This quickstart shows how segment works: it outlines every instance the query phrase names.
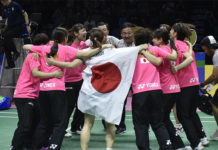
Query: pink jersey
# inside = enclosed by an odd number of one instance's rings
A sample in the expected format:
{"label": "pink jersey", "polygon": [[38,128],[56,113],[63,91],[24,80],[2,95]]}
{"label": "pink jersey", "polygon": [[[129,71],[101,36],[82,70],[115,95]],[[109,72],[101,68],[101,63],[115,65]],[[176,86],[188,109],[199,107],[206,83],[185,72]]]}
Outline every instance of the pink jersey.
{"label": "pink jersey", "polygon": [[[132,85],[133,92],[134,94],[147,91],[157,90],[161,90],[160,80],[158,68],[152,64],[143,56],[139,56],[137,59],[135,70],[133,78]],[[165,58],[165,57],[169,54],[156,46],[149,46],[148,49],[148,51],[152,54],[157,57]]]}
{"label": "pink jersey", "polygon": [[29,53],[24,61],[20,75],[16,85],[16,87],[13,98],[29,98],[34,99],[38,98],[39,92],[40,83],[40,79],[39,78],[35,78],[32,74],[32,70],[39,67],[40,65],[39,61],[35,60],[31,58],[32,54],[30,53]]}
{"label": "pink jersey", "polygon": [[[50,52],[51,48],[51,46],[48,46],[45,45],[41,46],[32,46],[31,51],[38,53],[41,57],[40,58],[40,62],[41,64],[40,69],[42,72],[46,72],[48,73],[53,72],[57,70],[61,70],[61,71],[65,72],[65,69],[55,66],[49,66],[46,61],[46,54]],[[40,91],[60,90],[65,90],[65,83],[64,76],[61,78],[55,78],[41,79],[40,84]],[[55,60],[60,61],[65,61],[69,62],[73,61],[76,57],[77,50],[74,48],[69,46],[65,46],[60,44],[58,44],[58,51],[56,57],[55,55]]]}
{"label": "pink jersey", "polygon": [[[81,73],[83,69],[84,65],[81,65],[77,67],[72,69],[66,69],[65,76],[65,82],[76,82],[82,80],[82,75]],[[72,45],[71,46],[79,50],[81,50],[89,47],[84,43],[86,42],[82,41],[78,44],[79,43],[72,43]]]}
{"label": "pink jersey", "polygon": [[[199,85],[199,79],[197,69],[195,57],[194,50],[193,52],[193,57],[194,61],[188,66],[184,68],[179,70],[177,74],[177,75],[181,89],[182,88],[197,85]],[[176,62],[176,66],[177,65],[183,62],[184,58],[183,53],[188,52],[189,52],[187,43],[186,43],[183,41],[176,40],[175,45],[177,49],[178,53],[178,57]]]}
{"label": "pink jersey", "polygon": [[[179,85],[177,76],[171,72],[171,61],[167,60],[168,59],[163,59],[163,61],[161,65],[159,66],[160,80],[162,90],[164,94],[180,92],[180,87]],[[170,47],[171,46],[165,45],[167,46],[162,46],[161,49],[169,53],[172,53],[172,51]]]}

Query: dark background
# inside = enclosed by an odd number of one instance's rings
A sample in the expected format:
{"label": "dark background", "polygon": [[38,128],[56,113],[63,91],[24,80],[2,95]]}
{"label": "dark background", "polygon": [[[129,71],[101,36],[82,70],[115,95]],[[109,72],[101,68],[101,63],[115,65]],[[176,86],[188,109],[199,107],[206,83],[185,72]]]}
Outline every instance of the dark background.
{"label": "dark background", "polygon": [[[196,52],[202,52],[199,42],[204,36],[209,35],[214,35],[217,40],[218,38],[218,0],[16,0],[16,2],[20,3],[28,13],[30,18],[35,21],[39,23],[38,32],[44,32],[50,35],[53,28],[57,26],[63,26],[69,28],[76,23],[83,23],[92,21],[92,25],[100,21],[103,21],[108,23],[110,27],[110,34],[120,38],[120,27],[123,23],[128,21],[141,26],[148,27],[152,29],[158,28],[160,24],[167,24],[172,25],[176,22],[181,22],[190,23],[195,25],[198,36],[198,41],[194,48]],[[88,30],[93,26],[89,25],[91,26],[86,26]]]}

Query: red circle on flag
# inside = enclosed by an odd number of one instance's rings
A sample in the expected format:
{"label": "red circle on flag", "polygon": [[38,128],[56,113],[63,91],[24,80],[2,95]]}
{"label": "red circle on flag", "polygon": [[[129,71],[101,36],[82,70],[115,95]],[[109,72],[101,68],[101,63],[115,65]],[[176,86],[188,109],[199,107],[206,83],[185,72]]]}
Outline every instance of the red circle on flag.
{"label": "red circle on flag", "polygon": [[95,66],[94,65],[91,69],[92,71],[92,75],[91,82],[92,86],[96,89],[95,90],[101,93],[108,93],[116,89],[120,83],[121,81],[121,73],[118,67],[114,64],[110,62],[107,62],[107,63]]}

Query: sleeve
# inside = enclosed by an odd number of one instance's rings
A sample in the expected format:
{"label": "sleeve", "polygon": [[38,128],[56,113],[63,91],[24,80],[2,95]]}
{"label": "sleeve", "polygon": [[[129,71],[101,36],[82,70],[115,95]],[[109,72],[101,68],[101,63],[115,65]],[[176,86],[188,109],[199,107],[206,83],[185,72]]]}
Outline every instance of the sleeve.
{"label": "sleeve", "polygon": [[15,5],[19,12],[21,12],[23,15],[25,12],[25,11],[21,5],[17,3],[15,3]]}
{"label": "sleeve", "polygon": [[29,54],[27,58],[27,60],[29,63],[30,69],[32,70],[39,67],[40,65],[40,64],[39,60],[34,60],[36,59],[31,58],[32,54]]}
{"label": "sleeve", "polygon": [[49,53],[50,51],[49,52],[49,47],[45,46],[46,45],[39,46],[35,46],[33,45],[30,50],[31,51],[37,53],[42,56],[44,52],[45,53]]}
{"label": "sleeve", "polygon": [[213,62],[213,66],[214,68],[218,67],[218,54],[214,54]]}
{"label": "sleeve", "polygon": [[112,44],[113,45],[116,47],[120,46],[119,45],[120,40],[117,38],[113,36],[111,36]]}
{"label": "sleeve", "polygon": [[78,49],[76,49],[72,47],[67,47],[69,48],[65,49],[65,54],[66,58],[65,56],[65,61],[70,62],[74,60],[75,58],[76,60],[76,54],[77,56]]}
{"label": "sleeve", "polygon": [[165,59],[169,54],[170,53],[160,48],[157,49],[158,53],[158,57],[161,57]]}
{"label": "sleeve", "polygon": [[81,48],[84,49],[88,48],[87,44],[83,41],[81,43]]}

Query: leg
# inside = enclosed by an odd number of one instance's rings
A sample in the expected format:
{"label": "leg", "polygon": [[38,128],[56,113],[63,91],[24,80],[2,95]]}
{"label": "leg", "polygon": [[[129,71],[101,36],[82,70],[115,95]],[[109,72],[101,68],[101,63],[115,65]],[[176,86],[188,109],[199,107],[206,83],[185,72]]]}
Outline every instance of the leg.
{"label": "leg", "polygon": [[169,134],[169,136],[173,146],[173,148],[177,149],[180,148],[184,148],[185,146],[180,136],[178,135],[176,130],[171,120],[170,119],[170,114],[172,109],[175,105],[176,100],[178,97],[178,93],[173,93],[171,94],[163,94],[164,108],[164,123]]}
{"label": "leg", "polygon": [[127,96],[124,102],[123,110],[120,124],[117,126],[116,124],[117,131],[116,129],[116,134],[121,134],[125,132],[126,131],[125,118],[125,112],[126,112],[125,108],[127,101],[128,96]]}
{"label": "leg", "polygon": [[66,112],[67,106],[67,101],[65,97],[65,92],[63,91],[48,91],[48,97],[51,109],[52,128],[53,129],[52,131],[51,138],[49,142],[49,146],[51,150],[52,149],[59,150],[61,147],[62,142],[64,137],[65,131],[67,124],[67,110]]}
{"label": "leg", "polygon": [[136,144],[139,150],[149,150],[149,135],[148,131],[149,127],[149,110],[150,105],[148,102],[148,93],[146,92],[142,92],[144,93],[138,93],[133,95],[132,106],[132,111],[133,121],[136,138]]}
{"label": "leg", "polygon": [[115,135],[115,126],[112,124],[105,122],[106,128],[106,138],[105,136],[106,144],[106,148],[112,148],[114,143]]}
{"label": "leg", "polygon": [[177,112],[178,118],[182,124],[188,139],[191,144],[192,148],[197,147],[200,142],[200,139],[198,135],[198,132],[195,125],[193,118],[193,114],[196,113],[196,108],[195,93],[198,92],[198,88],[196,86],[192,86],[190,87],[186,87],[181,89],[181,93],[180,97],[177,102]]}
{"label": "leg", "polygon": [[158,141],[160,148],[160,150],[172,150],[172,147],[168,132],[163,122],[164,114],[163,102],[162,95],[162,91],[160,90],[154,90],[156,91],[151,91],[150,95],[151,95],[149,100],[151,104],[150,113],[150,123],[153,130]]}
{"label": "leg", "polygon": [[93,126],[95,117],[91,115],[87,114],[85,114],[85,119],[81,134],[80,138],[81,142],[81,148],[82,150],[86,150],[88,149],[88,145],[90,140],[90,136],[91,130]]}
{"label": "leg", "polygon": [[176,119],[176,124],[180,124],[180,123],[177,116],[176,107],[176,102],[174,106],[173,105],[173,110],[175,121]]}
{"label": "leg", "polygon": [[80,131],[83,126],[84,122],[84,114],[78,109],[77,104],[78,99],[80,90],[83,82],[83,80],[76,82],[73,83],[73,89],[74,87],[73,91],[75,96],[75,112],[73,118],[73,120],[71,124],[71,131],[78,131],[76,130]]}

